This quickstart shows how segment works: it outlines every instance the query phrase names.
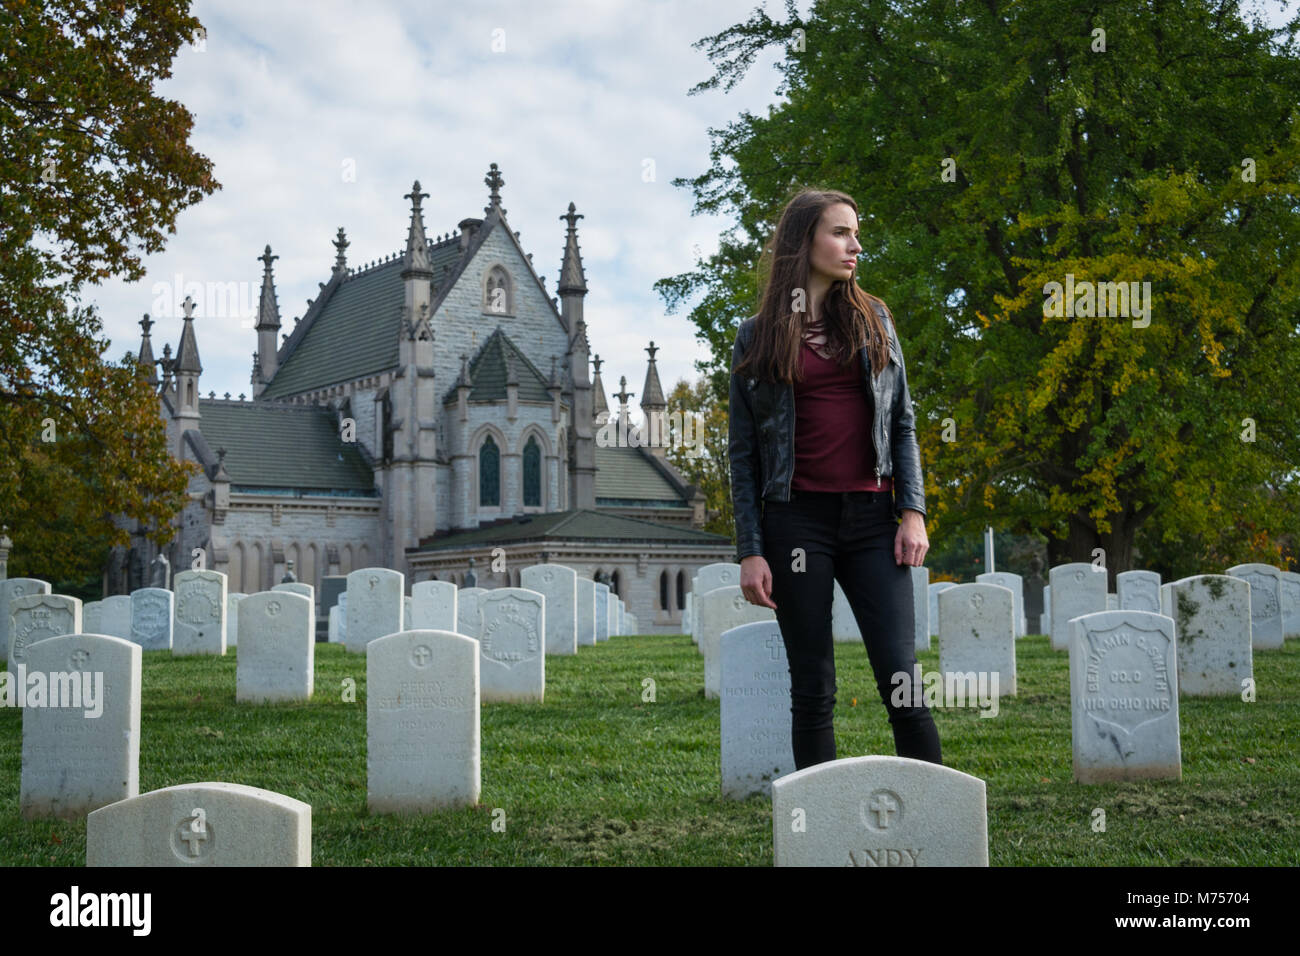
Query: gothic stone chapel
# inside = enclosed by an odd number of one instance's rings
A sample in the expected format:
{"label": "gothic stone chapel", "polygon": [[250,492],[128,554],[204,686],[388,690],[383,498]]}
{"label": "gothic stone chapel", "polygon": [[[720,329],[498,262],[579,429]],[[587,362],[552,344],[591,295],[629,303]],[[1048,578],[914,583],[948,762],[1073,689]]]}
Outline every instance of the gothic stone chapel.
{"label": "gothic stone chapel", "polygon": [[[348,266],[345,230],[337,230],[333,270],[290,333],[282,334],[269,245],[264,252],[250,400],[201,396],[196,306],[187,299],[178,348],[154,360],[147,314],[138,360],[156,388],[173,455],[200,464],[167,554],[173,569],[188,568],[193,548],[205,548],[207,567],[227,573],[231,592],[253,593],[279,583],[287,569],[320,591],[321,578],[375,565],[403,571],[409,585],[429,578],[463,584],[472,564],[479,587],[519,586],[521,568],[550,560],[607,580],[648,633],[680,632],[686,590],[698,567],[735,558],[730,538],[703,531],[706,498],[666,460],[663,447],[603,447],[596,435],[610,414],[600,377],[600,357],[591,358],[583,307],[587,291],[573,202],[563,216],[566,232],[556,296],[550,295],[508,223],[501,202],[502,177],[494,162],[485,180],[491,191],[484,218],[464,218],[450,234],[426,238],[418,180],[409,193],[410,222],[404,250],[358,267]],[[148,568],[158,550],[133,526],[132,545],[110,556],[104,593],[125,593],[148,584]],[[648,415],[667,410],[651,344],[640,409]],[[504,570],[494,570],[493,551],[504,551]],[[626,419],[628,392],[622,388],[618,414]]]}

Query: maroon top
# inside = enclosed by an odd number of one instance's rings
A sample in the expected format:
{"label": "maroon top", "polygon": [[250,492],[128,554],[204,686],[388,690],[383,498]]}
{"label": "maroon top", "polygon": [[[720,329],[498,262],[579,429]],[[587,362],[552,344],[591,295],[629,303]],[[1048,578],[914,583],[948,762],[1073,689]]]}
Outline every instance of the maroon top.
{"label": "maroon top", "polygon": [[873,439],[873,401],[869,385],[864,380],[859,356],[846,369],[820,355],[805,340],[801,349],[800,367],[803,380],[794,383],[795,409],[795,463],[791,490],[840,492],[889,489],[891,479],[883,477],[877,485],[875,473],[875,451]]}

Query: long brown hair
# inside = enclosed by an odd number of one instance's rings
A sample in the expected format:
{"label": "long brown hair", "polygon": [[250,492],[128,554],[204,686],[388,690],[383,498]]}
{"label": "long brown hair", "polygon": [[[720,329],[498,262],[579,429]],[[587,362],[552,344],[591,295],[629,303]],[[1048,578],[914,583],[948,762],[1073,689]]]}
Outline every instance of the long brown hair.
{"label": "long brown hair", "polygon": [[[858,205],[848,194],[834,190],[801,189],[785,206],[773,235],[763,250],[758,267],[762,292],[753,341],[733,372],[768,381],[788,383],[799,380],[799,361],[806,315],[792,311],[793,291],[809,289],[811,247],[824,210],[839,203],[848,204],[858,215]],[[820,316],[827,340],[827,352],[842,367],[857,359],[858,350],[867,347],[874,375],[888,363],[888,334],[873,305],[884,302],[859,288],[854,278],[832,281],[822,302]]]}

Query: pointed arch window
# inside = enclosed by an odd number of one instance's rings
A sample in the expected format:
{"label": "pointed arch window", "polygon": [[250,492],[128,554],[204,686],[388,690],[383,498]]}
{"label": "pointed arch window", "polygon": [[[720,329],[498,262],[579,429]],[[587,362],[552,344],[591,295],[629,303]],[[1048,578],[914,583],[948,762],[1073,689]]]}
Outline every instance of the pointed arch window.
{"label": "pointed arch window", "polygon": [[525,445],[523,453],[523,490],[524,506],[529,507],[541,507],[541,450],[535,435],[531,435]]}
{"label": "pointed arch window", "polygon": [[481,507],[500,507],[500,449],[489,434],[481,445],[479,453],[479,503]]}
{"label": "pointed arch window", "polygon": [[667,570],[661,572],[659,583],[659,608],[665,610],[669,609],[669,574]]}
{"label": "pointed arch window", "polygon": [[486,313],[497,315],[506,315],[513,314],[513,290],[509,274],[502,265],[494,265],[487,274],[484,286],[484,298],[482,310]]}

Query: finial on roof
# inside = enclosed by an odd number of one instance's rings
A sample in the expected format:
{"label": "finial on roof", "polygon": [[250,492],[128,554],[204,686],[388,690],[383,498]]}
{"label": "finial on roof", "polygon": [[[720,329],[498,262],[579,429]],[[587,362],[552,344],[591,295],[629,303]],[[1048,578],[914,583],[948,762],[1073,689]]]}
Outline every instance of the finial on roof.
{"label": "finial on roof", "polygon": [[344,228],[340,226],[337,232],[336,238],[332,243],[336,249],[336,259],[334,267],[334,272],[341,272],[346,271],[347,267],[346,260],[346,251],[350,244],[346,238]]}
{"label": "finial on roof", "polygon": [[489,206],[484,207],[485,214],[491,213],[493,209],[497,209],[502,216],[507,212],[501,205],[500,188],[505,182],[500,173],[497,163],[492,162],[488,173],[484,181],[490,188]]}
{"label": "finial on roof", "polygon": [[562,295],[568,292],[579,292],[585,294],[587,289],[578,241],[576,227],[576,220],[585,217],[581,214],[577,214],[575,204],[570,202],[566,213],[558,218],[567,221],[565,247],[556,290]]}

